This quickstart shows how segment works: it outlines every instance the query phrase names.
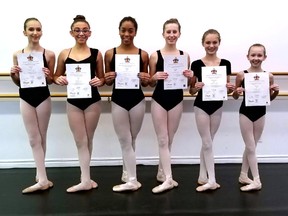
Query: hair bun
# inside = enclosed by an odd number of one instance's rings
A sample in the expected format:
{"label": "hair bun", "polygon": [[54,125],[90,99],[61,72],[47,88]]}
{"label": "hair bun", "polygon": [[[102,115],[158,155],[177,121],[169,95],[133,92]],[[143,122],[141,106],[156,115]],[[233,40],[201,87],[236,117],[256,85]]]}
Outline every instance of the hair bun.
{"label": "hair bun", "polygon": [[86,20],[85,17],[86,16],[80,15],[76,15],[76,17],[72,20],[76,21],[81,20]]}

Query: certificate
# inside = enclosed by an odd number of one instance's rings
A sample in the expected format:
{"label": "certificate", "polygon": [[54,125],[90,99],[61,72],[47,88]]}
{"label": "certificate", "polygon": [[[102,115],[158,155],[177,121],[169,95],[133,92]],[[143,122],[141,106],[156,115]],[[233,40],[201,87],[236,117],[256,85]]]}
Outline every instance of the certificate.
{"label": "certificate", "polygon": [[168,78],[164,80],[164,90],[181,89],[186,89],[188,86],[188,78],[183,75],[183,71],[187,69],[188,61],[188,59],[186,55],[165,55],[163,56],[164,62],[164,71],[168,73]]}
{"label": "certificate", "polygon": [[19,67],[21,68],[21,72],[19,73],[20,79],[20,87],[23,88],[28,88],[46,86],[46,79],[45,74],[42,69],[43,69],[44,65],[43,58],[43,53],[41,52],[34,52],[32,53],[21,53],[17,55],[17,59]]}
{"label": "certificate", "polygon": [[265,72],[253,72],[249,73],[245,73],[244,75],[245,95],[245,105],[248,106],[263,106],[270,105],[270,94],[269,77],[269,73]]}
{"label": "certificate", "polygon": [[92,96],[91,87],[89,83],[91,79],[90,63],[76,64],[78,63],[74,64],[66,64],[66,77],[68,82],[67,89],[67,97],[70,98],[91,98]]}
{"label": "certificate", "polygon": [[140,81],[138,75],[140,71],[140,55],[138,54],[128,54],[130,55],[124,54],[116,54],[115,57],[115,71],[117,74],[115,80],[115,88],[118,89],[139,89],[140,87]]}
{"label": "certificate", "polygon": [[227,86],[226,88],[227,79],[226,66],[208,66],[206,67],[202,67],[202,81],[204,85],[202,89],[202,100],[205,101],[220,101],[227,100]]}

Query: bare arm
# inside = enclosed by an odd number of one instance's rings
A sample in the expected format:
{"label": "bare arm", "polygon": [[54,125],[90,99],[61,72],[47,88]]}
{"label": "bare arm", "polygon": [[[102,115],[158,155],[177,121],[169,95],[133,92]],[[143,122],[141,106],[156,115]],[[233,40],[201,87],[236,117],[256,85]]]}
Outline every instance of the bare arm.
{"label": "bare arm", "polygon": [[53,76],[54,82],[58,85],[67,85],[68,83],[68,82],[65,75],[66,70],[65,63],[66,58],[68,54],[68,50],[63,50],[59,55],[58,57],[56,70]]}
{"label": "bare arm", "polygon": [[227,91],[228,94],[232,93],[235,89],[235,85],[234,84],[230,82],[230,75],[227,76],[227,81],[226,85]]}
{"label": "bare arm", "polygon": [[111,71],[110,65],[112,60],[113,54],[113,49],[110,49],[105,52],[104,60],[105,68],[105,83],[109,86],[111,86],[113,84],[116,77],[116,75],[115,71]]}
{"label": "bare arm", "polygon": [[270,87],[270,99],[271,101],[275,99],[279,93],[279,85],[274,83],[274,78],[272,73],[269,73]]}
{"label": "bare arm", "polygon": [[149,64],[149,71],[150,75],[149,84],[151,87],[155,87],[157,82],[157,80],[154,75],[156,74],[156,64],[158,59],[157,54],[155,51],[150,57]]}
{"label": "bare arm", "polygon": [[18,51],[14,53],[13,56],[13,66],[11,68],[10,75],[13,82],[18,86],[20,86],[20,77],[19,73],[21,70],[19,66],[18,67],[17,54],[20,52]]}
{"label": "bare arm", "polygon": [[143,63],[143,68],[141,68],[141,70],[139,74],[139,78],[141,82],[141,85],[145,87],[148,86],[150,78],[150,76],[148,72],[149,60],[149,56],[147,52],[142,50],[141,53],[142,51],[141,55]]}
{"label": "bare arm", "polygon": [[232,95],[234,99],[236,99],[237,100],[242,93],[243,93],[244,89],[245,88],[241,87],[241,84],[244,78],[244,72],[242,71],[238,73],[237,74],[235,82],[235,90],[234,90]]}
{"label": "bare arm", "polygon": [[96,62],[96,66],[95,77],[92,78],[89,84],[92,86],[96,87],[100,87],[104,85],[105,83],[104,73],[103,58],[102,54],[99,50],[98,53]]}
{"label": "bare arm", "polygon": [[54,82],[53,77],[54,72],[55,68],[55,63],[56,59],[55,57],[55,53],[49,50],[46,50],[45,55],[46,61],[47,59],[48,66],[47,68],[43,68],[43,70],[45,74],[47,83],[50,84],[52,84]]}

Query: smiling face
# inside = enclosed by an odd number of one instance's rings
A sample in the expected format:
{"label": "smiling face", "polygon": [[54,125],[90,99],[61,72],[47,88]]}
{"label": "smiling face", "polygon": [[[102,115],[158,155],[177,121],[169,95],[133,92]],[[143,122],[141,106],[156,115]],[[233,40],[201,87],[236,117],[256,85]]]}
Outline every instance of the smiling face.
{"label": "smiling face", "polygon": [[258,45],[256,44],[251,46],[248,51],[247,58],[250,63],[252,67],[257,68],[257,67],[261,67],[262,62],[266,59],[266,51],[264,46],[259,44]]}
{"label": "smiling face", "polygon": [[31,19],[25,23],[25,27],[23,33],[28,38],[29,42],[38,43],[42,35],[42,27],[41,23],[37,20],[35,19]]}
{"label": "smiling face", "polygon": [[123,44],[128,45],[133,44],[134,37],[136,36],[137,31],[135,26],[133,22],[131,21],[126,21],[122,22],[119,28],[119,33],[121,40]]}
{"label": "smiling face", "polygon": [[89,25],[88,26],[87,22],[81,21],[75,22],[70,33],[75,39],[78,43],[86,43],[86,42],[91,35],[91,33]]}
{"label": "smiling face", "polygon": [[176,44],[177,41],[180,36],[179,25],[175,23],[170,23],[166,24],[163,30],[163,36],[167,44]]}
{"label": "smiling face", "polygon": [[206,52],[206,54],[211,55],[215,55],[217,53],[220,43],[220,42],[218,34],[214,33],[210,33],[206,35],[202,43],[203,46]]}

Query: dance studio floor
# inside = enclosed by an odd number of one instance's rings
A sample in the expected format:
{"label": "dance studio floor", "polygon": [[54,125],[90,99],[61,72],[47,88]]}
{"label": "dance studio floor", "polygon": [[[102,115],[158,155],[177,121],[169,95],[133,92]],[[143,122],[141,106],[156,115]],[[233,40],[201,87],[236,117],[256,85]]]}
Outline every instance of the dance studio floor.
{"label": "dance studio floor", "polygon": [[205,216],[288,216],[288,164],[284,163],[276,164],[270,164],[264,163],[259,165],[261,179],[263,187],[261,191],[253,192],[241,192],[239,189],[238,177],[240,170],[240,164],[216,164],[216,173],[217,181],[222,187],[216,191],[200,193],[195,190],[196,187],[199,165],[173,165],[173,175],[175,180],[179,182],[179,187],[163,194],[152,194],[151,189],[158,184],[155,179],[157,166],[151,166],[137,165],[138,179],[142,184],[142,188],[135,192],[125,193],[116,193],[111,190],[113,186],[120,183],[120,178],[122,170],[122,166],[103,166],[91,167],[91,174],[93,179],[99,184],[99,188],[89,191],[72,194],[66,193],[66,189],[79,181],[79,167],[65,168],[47,168],[49,179],[54,182],[54,187],[50,190],[37,193],[24,195],[21,193],[22,189],[30,185],[34,184],[35,174],[35,169],[26,168],[22,169],[0,169],[0,215],[3,216],[76,216],[114,216],[119,215],[124,216],[133,215],[137,216],[144,215],[154,216],[161,215],[180,216],[184,215],[191,216]]}

